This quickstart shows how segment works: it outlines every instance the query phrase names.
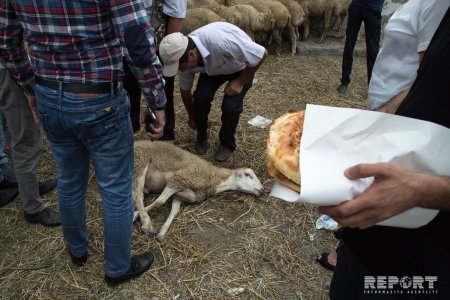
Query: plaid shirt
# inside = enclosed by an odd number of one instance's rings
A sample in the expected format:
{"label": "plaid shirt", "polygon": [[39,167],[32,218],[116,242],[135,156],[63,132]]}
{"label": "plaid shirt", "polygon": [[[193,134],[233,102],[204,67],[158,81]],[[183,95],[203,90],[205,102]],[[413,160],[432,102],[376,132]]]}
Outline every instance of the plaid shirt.
{"label": "plaid shirt", "polygon": [[[156,47],[152,29],[142,2],[135,0],[104,0],[92,1],[70,0],[0,0],[0,59],[9,70],[11,75],[27,93],[34,94],[34,74],[48,80],[86,84],[95,84],[103,82],[121,81],[123,75],[122,64],[124,54],[131,63],[133,72],[140,85],[147,100],[152,108],[163,107],[166,101],[161,63],[156,55]],[[138,49],[146,59],[137,62],[134,67],[132,59],[125,48],[125,30],[133,26],[138,29],[147,37],[131,36],[126,39],[146,39],[145,47]],[[24,40],[28,42],[29,58],[25,50]]]}

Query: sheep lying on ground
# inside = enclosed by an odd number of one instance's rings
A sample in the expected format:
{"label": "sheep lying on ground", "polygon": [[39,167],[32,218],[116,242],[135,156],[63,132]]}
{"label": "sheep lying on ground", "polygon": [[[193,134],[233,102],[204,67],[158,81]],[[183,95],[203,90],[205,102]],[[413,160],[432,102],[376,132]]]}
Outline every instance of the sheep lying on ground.
{"label": "sheep lying on ground", "polygon": [[[136,210],[134,216],[135,221],[139,216],[142,226],[142,230],[147,233],[156,234],[149,216],[148,212],[154,208],[162,205],[173,196],[172,208],[169,216],[156,237],[160,241],[164,240],[165,235],[178,212],[182,202],[194,203],[204,201],[210,196],[226,191],[235,190],[259,196],[263,193],[263,188],[258,178],[251,169],[243,168],[233,170],[214,166],[209,162],[197,156],[170,143],[157,141],[135,141],[135,171],[133,179],[133,197]],[[149,206],[144,207],[144,193],[150,192],[160,193],[159,197]]]}

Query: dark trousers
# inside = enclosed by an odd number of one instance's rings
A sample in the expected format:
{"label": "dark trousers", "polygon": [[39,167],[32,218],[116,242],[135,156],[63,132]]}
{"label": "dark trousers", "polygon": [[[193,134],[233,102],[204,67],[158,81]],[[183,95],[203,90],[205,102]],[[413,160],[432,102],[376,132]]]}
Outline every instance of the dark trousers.
{"label": "dark trousers", "polygon": [[367,58],[367,70],[368,84],[370,81],[371,75],[374,63],[379,50],[381,27],[381,12],[376,11],[352,4],[349,7],[347,24],[345,45],[343,54],[342,71],[341,84],[349,85],[350,81],[350,75],[352,70],[353,56],[353,52],[357,39],[358,33],[362,23],[364,21]]}
{"label": "dark trousers", "polygon": [[[341,241],[337,251],[337,261],[336,268],[333,273],[332,281],[331,282],[329,295],[331,300],[349,300],[364,299],[371,300],[369,299],[379,300],[381,299],[386,300],[397,299],[393,296],[389,295],[378,295],[364,294],[364,276],[368,275],[372,275],[367,269],[361,261],[357,258],[343,241]],[[384,274],[387,275],[394,275],[392,274]],[[409,297],[404,299],[410,299]]]}
{"label": "dark trousers", "polygon": [[[141,91],[139,84],[135,78],[126,59],[124,59],[123,64],[124,73],[123,84],[124,89],[126,90],[129,96],[130,102],[130,115],[134,132],[137,132],[140,128],[139,119],[140,113]],[[164,88],[167,100],[165,110],[166,120],[166,124],[164,128],[164,132],[161,140],[171,140],[175,139],[174,131],[175,127],[175,118],[173,97],[174,91],[174,77],[164,77],[165,83]]]}
{"label": "dark trousers", "polygon": [[[194,100],[194,107],[196,114],[197,136],[197,142],[204,142],[207,138],[207,130],[208,116],[215,93],[221,85],[236,78],[240,73],[240,72],[228,75],[209,76],[205,73],[201,73],[193,96]],[[235,137],[234,137],[240,116],[243,110],[243,100],[247,92],[252,85],[253,78],[251,78],[244,86],[240,94],[233,96],[224,95],[221,107],[222,112],[221,121],[221,127],[219,135],[220,143],[230,150],[234,151],[236,147]]]}

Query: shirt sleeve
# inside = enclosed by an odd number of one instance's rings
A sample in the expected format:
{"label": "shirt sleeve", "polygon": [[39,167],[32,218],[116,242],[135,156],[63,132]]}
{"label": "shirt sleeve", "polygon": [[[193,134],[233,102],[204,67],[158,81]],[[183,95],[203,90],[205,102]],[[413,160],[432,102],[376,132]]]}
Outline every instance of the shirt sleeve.
{"label": "shirt sleeve", "polygon": [[236,37],[232,39],[227,39],[223,41],[223,45],[219,49],[224,57],[231,57],[240,62],[245,63],[247,67],[254,67],[260,62],[264,55],[265,51],[264,47],[254,42],[249,38],[248,39],[241,37]]}
{"label": "shirt sleeve", "polygon": [[417,52],[422,52],[426,50],[430,42],[446,11],[448,9],[449,1],[435,0],[430,0],[426,1],[421,1],[422,7],[419,7],[418,18],[417,23],[418,21],[417,38],[418,42],[417,47]]}
{"label": "shirt sleeve", "polygon": [[25,48],[25,44],[23,38],[23,30],[16,14],[9,1],[0,1],[0,28],[0,60],[5,66],[8,69],[11,76],[22,88],[27,94],[34,95],[34,72]]}
{"label": "shirt sleeve", "polygon": [[117,0],[110,0],[111,6],[111,12],[116,33],[122,45],[125,49],[124,54],[126,58],[130,63],[131,69],[143,92],[149,106],[154,109],[164,107],[166,102],[166,96],[164,90],[164,81],[162,73],[162,65],[156,54],[156,45],[153,30],[149,22],[143,2],[139,1]]}
{"label": "shirt sleeve", "polygon": [[179,19],[185,18],[186,13],[187,1],[188,0],[164,0],[163,7],[163,12],[170,17],[177,18],[181,18]]}

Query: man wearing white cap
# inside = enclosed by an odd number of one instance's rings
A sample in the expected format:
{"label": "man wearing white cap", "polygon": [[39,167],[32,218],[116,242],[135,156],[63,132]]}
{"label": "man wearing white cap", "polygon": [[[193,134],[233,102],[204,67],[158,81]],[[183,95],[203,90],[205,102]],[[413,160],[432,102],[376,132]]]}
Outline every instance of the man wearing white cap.
{"label": "man wearing white cap", "polygon": [[[266,49],[252,41],[246,33],[232,24],[223,22],[215,22],[202,27],[194,31],[187,36],[180,33],[174,33],[166,36],[160,43],[159,54],[164,65],[163,74],[167,76],[174,76],[179,69],[179,84],[183,102],[189,115],[189,126],[193,129],[197,129],[196,153],[202,155],[206,153],[208,148],[207,137],[207,122],[212,100],[219,87],[226,82],[222,104],[222,124],[219,135],[220,146],[214,157],[216,161],[225,161],[236,148],[235,133],[243,107],[243,100],[248,90],[251,86],[254,74],[259,68],[268,54]],[[201,73],[193,95],[191,92],[196,73]]]}

